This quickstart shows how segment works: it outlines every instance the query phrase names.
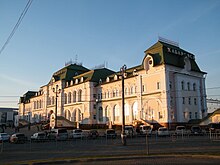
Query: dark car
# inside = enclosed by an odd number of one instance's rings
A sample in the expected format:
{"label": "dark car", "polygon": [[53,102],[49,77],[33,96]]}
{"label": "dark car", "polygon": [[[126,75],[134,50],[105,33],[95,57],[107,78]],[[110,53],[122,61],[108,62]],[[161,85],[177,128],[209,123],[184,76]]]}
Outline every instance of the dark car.
{"label": "dark car", "polygon": [[27,142],[27,137],[22,133],[14,133],[16,134],[12,134],[10,138],[10,143],[25,143],[26,140]]}
{"label": "dark car", "polygon": [[203,135],[203,131],[202,131],[201,127],[197,126],[192,126],[191,129],[191,134],[194,135]]}
{"label": "dark car", "polygon": [[99,137],[99,134],[97,130],[90,130],[88,137],[94,139]]}
{"label": "dark car", "polygon": [[207,126],[209,127],[209,131],[212,133],[220,133],[220,123],[211,123]]}
{"label": "dark car", "polygon": [[106,139],[107,138],[116,138],[117,135],[114,129],[107,129],[105,132]]}

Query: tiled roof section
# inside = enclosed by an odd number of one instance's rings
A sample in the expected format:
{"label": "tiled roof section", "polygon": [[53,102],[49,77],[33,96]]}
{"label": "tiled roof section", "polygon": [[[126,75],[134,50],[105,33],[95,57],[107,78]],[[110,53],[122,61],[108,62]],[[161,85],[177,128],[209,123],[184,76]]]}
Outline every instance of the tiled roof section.
{"label": "tiled roof section", "polygon": [[184,68],[185,63],[184,60],[185,57],[188,57],[190,61],[191,65],[191,70],[194,71],[198,72],[202,72],[198,66],[195,60],[195,56],[193,54],[186,51],[177,46],[176,46],[166,43],[159,41],[158,42],[149,48],[145,51],[146,56],[149,55],[154,59],[154,66],[163,64],[172,65],[178,67]]}
{"label": "tiled roof section", "polygon": [[71,64],[67,66],[54,73],[53,76],[55,79],[55,81],[62,80],[68,80],[66,81],[73,79],[71,78],[75,76],[89,71],[90,70],[80,65],[75,64]]}
{"label": "tiled roof section", "polygon": [[108,76],[114,73],[115,73],[115,72],[106,68],[100,68],[102,69],[98,69],[92,70],[88,72],[86,72],[80,75],[74,77],[74,79],[81,79],[79,78],[83,77],[85,83],[85,81],[90,81],[99,83],[100,79],[101,81],[105,81],[105,80],[107,77]]}
{"label": "tiled roof section", "polygon": [[23,96],[24,97],[20,97],[20,99],[19,103],[27,103],[31,98],[35,96],[37,92],[35,91],[30,91],[26,92]]}

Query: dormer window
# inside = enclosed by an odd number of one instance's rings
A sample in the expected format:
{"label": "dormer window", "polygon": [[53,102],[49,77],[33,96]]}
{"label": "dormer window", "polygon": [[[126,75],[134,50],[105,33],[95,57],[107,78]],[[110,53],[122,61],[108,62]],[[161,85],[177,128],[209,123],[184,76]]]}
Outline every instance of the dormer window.
{"label": "dormer window", "polygon": [[82,78],[81,76],[80,82],[83,82],[84,80],[83,76]]}
{"label": "dormer window", "polygon": [[78,79],[75,79],[75,84],[78,84]]}
{"label": "dormer window", "polygon": [[108,76],[106,79],[106,82],[109,82],[110,80],[110,78]]}
{"label": "dormer window", "polygon": [[150,68],[151,67],[153,67],[153,60],[151,56],[150,55],[146,55],[148,56],[144,59],[144,68],[147,72]]}

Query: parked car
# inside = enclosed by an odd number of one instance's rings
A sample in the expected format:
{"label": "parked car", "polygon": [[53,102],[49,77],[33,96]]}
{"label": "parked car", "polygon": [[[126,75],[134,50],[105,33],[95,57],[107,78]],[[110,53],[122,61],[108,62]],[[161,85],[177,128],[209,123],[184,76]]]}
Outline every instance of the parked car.
{"label": "parked car", "polygon": [[146,134],[150,136],[151,136],[152,132],[152,126],[146,125],[141,125],[140,128],[140,134],[142,135],[146,135]]}
{"label": "parked car", "polygon": [[67,129],[61,128],[57,129],[52,129],[50,133],[52,137],[54,135],[56,138],[56,140],[67,140],[68,138],[68,134]]}
{"label": "parked car", "polygon": [[187,133],[186,128],[185,126],[177,126],[175,132],[176,135],[182,135]]}
{"label": "parked car", "polygon": [[212,133],[220,133],[220,123],[210,123],[209,125],[208,123],[209,131]]}
{"label": "parked car", "polygon": [[27,137],[22,133],[14,133],[16,134],[12,134],[10,137],[10,143],[25,143],[26,140],[27,142]]}
{"label": "parked car", "polygon": [[72,134],[72,138],[75,139],[84,137],[83,136],[83,131],[80,129],[74,129],[71,134]]}
{"label": "parked car", "polygon": [[88,137],[94,139],[98,138],[99,136],[99,134],[97,130],[90,130],[89,133]]}
{"label": "parked car", "polygon": [[157,132],[157,135],[160,136],[169,136],[170,135],[168,129],[165,127],[160,127]]}
{"label": "parked car", "polygon": [[200,126],[192,126],[191,129],[191,134],[194,135],[203,135],[204,133],[201,128]]}
{"label": "parked car", "polygon": [[31,137],[31,140],[34,141],[45,141],[49,138],[47,138],[47,134],[44,132],[36,132],[38,133],[34,133]]}
{"label": "parked car", "polygon": [[114,129],[107,129],[105,132],[106,139],[107,138],[116,138],[117,136],[117,135]]}
{"label": "parked car", "polygon": [[125,126],[125,133],[127,137],[134,137],[136,134],[135,130],[134,130],[133,126]]}
{"label": "parked car", "polygon": [[0,143],[2,141],[6,142],[4,141],[9,141],[10,135],[9,135],[6,133],[0,133]]}

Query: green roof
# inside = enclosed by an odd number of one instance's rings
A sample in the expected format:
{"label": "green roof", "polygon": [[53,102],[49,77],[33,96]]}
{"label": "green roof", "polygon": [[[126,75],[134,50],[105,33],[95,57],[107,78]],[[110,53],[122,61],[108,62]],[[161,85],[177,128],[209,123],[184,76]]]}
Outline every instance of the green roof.
{"label": "green roof", "polygon": [[161,41],[158,41],[158,42],[149,48],[145,51],[145,58],[148,54],[149,55],[153,58],[154,62],[154,66],[160,65],[164,64],[171,65],[178,67],[184,68],[185,63],[184,61],[185,57],[188,57],[189,60],[191,65],[191,70],[194,71],[198,72],[202,72],[198,66],[195,60],[195,56],[193,54],[186,51],[182,49],[178,46],[165,43]]}
{"label": "green roof", "polygon": [[67,80],[67,81],[72,79],[74,76],[79,75],[81,74],[89,71],[90,70],[80,65],[75,64],[71,64],[67,66],[54,73],[53,76],[54,77],[56,81],[61,80]]}
{"label": "green roof", "polygon": [[97,84],[100,80],[101,78],[102,82],[103,80],[104,82],[107,77],[108,76],[114,73],[115,73],[115,72],[106,68],[100,68],[102,69],[97,69],[86,72],[80,75],[74,77],[74,79],[78,79],[82,77],[84,78],[84,81],[88,81],[97,82]]}
{"label": "green roof", "polygon": [[23,96],[24,97],[20,97],[20,99],[19,103],[24,103],[28,101],[29,100],[31,100],[29,99],[35,96],[37,92],[35,91],[30,91],[26,92]]}

